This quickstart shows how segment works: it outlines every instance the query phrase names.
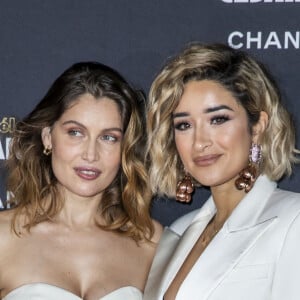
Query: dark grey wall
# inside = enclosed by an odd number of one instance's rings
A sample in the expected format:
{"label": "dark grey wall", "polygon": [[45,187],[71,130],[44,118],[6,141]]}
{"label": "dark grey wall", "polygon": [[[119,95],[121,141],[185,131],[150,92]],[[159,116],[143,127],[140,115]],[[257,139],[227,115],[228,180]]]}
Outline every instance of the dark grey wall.
{"label": "dark grey wall", "polygon": [[[4,164],[10,128],[13,126],[14,118],[19,118],[28,113],[44,94],[54,79],[65,69],[75,62],[87,60],[97,60],[116,68],[137,87],[143,89],[147,93],[152,80],[166,59],[177,52],[188,42],[196,40],[206,42],[223,42],[250,52],[267,64],[277,79],[281,88],[287,104],[295,119],[297,127],[300,128],[300,104],[299,100],[300,66],[300,0],[148,0],[43,0],[1,0],[0,5],[0,123],[0,164]],[[192,205],[182,205],[165,199],[155,200],[153,208],[153,216],[165,224],[169,223],[178,216],[200,205],[208,195],[207,191],[199,190]],[[300,169],[296,168],[294,177],[280,183],[281,187],[300,192]],[[4,184],[5,170],[0,171],[0,205],[5,206],[6,194]]]}

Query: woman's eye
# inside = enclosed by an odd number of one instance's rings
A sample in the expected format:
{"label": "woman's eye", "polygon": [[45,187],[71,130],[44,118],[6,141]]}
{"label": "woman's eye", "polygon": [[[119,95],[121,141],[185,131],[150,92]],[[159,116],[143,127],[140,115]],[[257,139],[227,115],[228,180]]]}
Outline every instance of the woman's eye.
{"label": "woman's eye", "polygon": [[229,119],[229,117],[227,116],[215,116],[217,117],[213,117],[211,120],[211,124],[218,125],[222,124],[228,121]]}
{"label": "woman's eye", "polygon": [[71,136],[81,136],[82,134],[83,133],[79,130],[73,129],[69,130],[68,129],[68,134]]}
{"label": "woman's eye", "polygon": [[188,123],[186,122],[181,122],[176,124],[175,123],[174,128],[177,130],[183,131],[186,130],[192,126]]}
{"label": "woman's eye", "polygon": [[116,136],[112,135],[104,135],[100,138],[103,140],[111,142],[115,142],[119,140],[118,139]]}

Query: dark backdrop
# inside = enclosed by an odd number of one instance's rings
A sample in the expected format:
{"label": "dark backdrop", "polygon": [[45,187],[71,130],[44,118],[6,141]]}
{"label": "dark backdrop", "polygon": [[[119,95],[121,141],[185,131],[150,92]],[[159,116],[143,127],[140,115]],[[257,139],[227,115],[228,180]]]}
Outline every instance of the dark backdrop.
{"label": "dark backdrop", "polygon": [[[299,48],[300,44],[300,0],[159,0],[43,0],[1,0],[0,5],[0,135],[1,142],[0,153],[0,162],[2,166],[7,156],[7,146],[9,142],[9,134],[13,127],[15,119],[24,117],[42,97],[55,78],[66,68],[77,61],[95,60],[105,63],[117,69],[138,88],[142,88],[147,93],[152,80],[168,57],[174,55],[187,43],[192,41],[213,42],[222,42],[249,52],[268,65],[278,82],[286,102],[295,119],[297,128],[300,128],[300,104],[299,100],[300,70]],[[164,224],[168,224],[177,217],[200,205],[208,197],[208,191],[198,190],[191,205],[184,205],[165,199],[156,199],[153,204],[153,216]],[[300,192],[300,169],[296,167],[294,177],[280,181],[280,187]],[[3,168],[0,172],[0,207],[4,208],[7,197],[5,187],[5,172]]]}

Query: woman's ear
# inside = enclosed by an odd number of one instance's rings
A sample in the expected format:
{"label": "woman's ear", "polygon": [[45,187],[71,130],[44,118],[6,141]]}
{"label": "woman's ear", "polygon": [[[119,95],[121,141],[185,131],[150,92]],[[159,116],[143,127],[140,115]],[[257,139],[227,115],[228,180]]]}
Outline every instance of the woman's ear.
{"label": "woman's ear", "polygon": [[51,129],[50,127],[46,127],[42,129],[41,136],[44,147],[44,148],[48,149],[52,149],[51,134]]}
{"label": "woman's ear", "polygon": [[266,129],[268,124],[269,118],[268,114],[264,111],[262,111],[261,110],[260,115],[258,122],[253,126],[253,131],[252,129],[253,135],[253,141],[254,143],[258,144],[260,140],[260,138]]}

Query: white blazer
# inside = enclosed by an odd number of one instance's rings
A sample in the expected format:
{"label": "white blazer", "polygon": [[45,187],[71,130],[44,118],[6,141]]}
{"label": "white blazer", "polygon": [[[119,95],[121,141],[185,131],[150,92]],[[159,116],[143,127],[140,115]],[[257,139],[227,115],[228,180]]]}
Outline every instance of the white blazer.
{"label": "white blazer", "polygon": [[[176,300],[270,300],[300,300],[300,194],[281,190],[276,187],[276,183],[271,181],[265,176],[259,176],[253,188],[237,206],[222,228],[210,243],[197,261],[179,289]],[[202,207],[182,217],[164,231],[153,262],[144,294],[144,300],[162,300],[164,294],[193,246],[208,223],[215,213],[215,206],[211,196]]]}

